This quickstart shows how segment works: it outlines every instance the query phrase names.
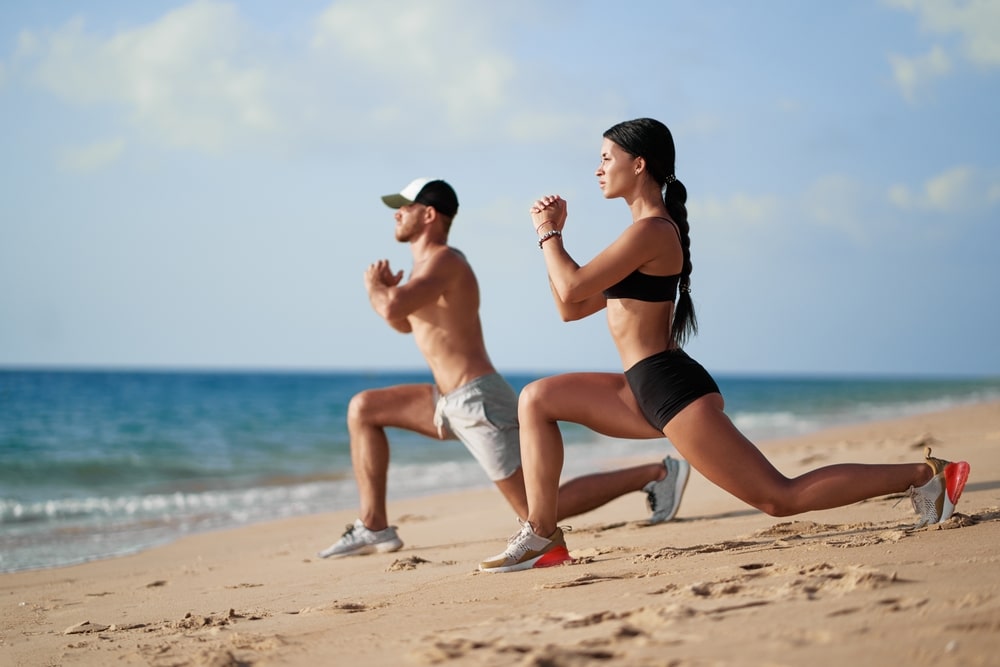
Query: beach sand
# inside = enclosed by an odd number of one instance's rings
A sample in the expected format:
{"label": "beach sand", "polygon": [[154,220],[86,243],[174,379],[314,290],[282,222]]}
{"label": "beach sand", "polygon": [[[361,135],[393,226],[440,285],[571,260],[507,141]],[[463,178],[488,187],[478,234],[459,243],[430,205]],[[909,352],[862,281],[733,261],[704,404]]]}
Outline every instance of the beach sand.
{"label": "beach sand", "polygon": [[517,525],[497,491],[487,489],[390,503],[390,511],[406,547],[397,553],[333,560],[315,557],[354,519],[354,512],[334,512],[194,536],[135,555],[63,568],[0,575],[0,665],[154,665],[158,666],[313,665],[641,665],[1000,665],[1000,403],[993,402],[897,420],[839,428],[761,445],[780,469],[790,476],[823,464],[842,462],[902,462],[920,460],[928,443],[941,458],[969,460],[972,472],[956,516],[942,525],[911,531],[915,518],[906,495],[881,498],[841,508],[778,520],[751,509],[693,473],[676,521],[647,527],[644,494],[632,494],[589,514],[566,521],[573,565],[509,574],[477,573],[477,561],[500,552]]}

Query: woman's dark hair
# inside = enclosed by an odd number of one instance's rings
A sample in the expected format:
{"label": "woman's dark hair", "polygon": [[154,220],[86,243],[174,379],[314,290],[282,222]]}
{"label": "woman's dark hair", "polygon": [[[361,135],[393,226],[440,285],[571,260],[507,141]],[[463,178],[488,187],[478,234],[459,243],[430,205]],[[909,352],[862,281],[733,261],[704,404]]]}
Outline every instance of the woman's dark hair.
{"label": "woman's dark hair", "polygon": [[675,177],[675,145],[669,129],[662,122],[649,118],[641,118],[620,123],[607,130],[602,137],[610,140],[634,157],[641,157],[645,160],[648,173],[661,187],[664,203],[670,216],[679,228],[683,254],[683,264],[679,285],[680,293],[676,304],[671,330],[671,338],[676,345],[681,346],[692,335],[696,334],[698,327],[690,292],[690,275],[692,271],[690,252],[690,230],[686,206],[687,193],[684,184]]}

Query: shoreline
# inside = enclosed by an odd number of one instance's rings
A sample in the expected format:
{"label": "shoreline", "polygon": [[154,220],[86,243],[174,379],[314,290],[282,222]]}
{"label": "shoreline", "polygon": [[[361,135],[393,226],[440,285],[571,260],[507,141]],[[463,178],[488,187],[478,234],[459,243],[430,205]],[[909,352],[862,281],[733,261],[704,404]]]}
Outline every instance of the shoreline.
{"label": "shoreline", "polygon": [[[230,374],[112,373],[84,374],[13,373],[5,386],[11,393],[9,420],[0,419],[0,439],[6,446],[0,460],[0,571],[7,573],[82,563],[133,553],[194,534],[355,507],[357,493],[350,466],[349,437],[343,418],[350,397],[360,388],[401,381],[400,373],[259,376],[235,377]],[[821,377],[775,381],[768,376],[721,377],[731,418],[752,441],[764,443],[783,436],[808,434],[833,426],[899,417],[1000,398],[1000,381],[915,380]],[[403,431],[392,434],[393,454],[388,489],[393,502],[445,491],[491,487],[482,471],[459,442],[434,442]],[[620,440],[603,438],[584,428],[565,423],[566,476],[573,477],[598,469],[608,460],[658,461],[673,449],[663,440]],[[238,404],[257,416],[248,422]],[[517,387],[530,377],[510,377]],[[74,410],[89,415],[81,425]]]}
{"label": "shoreline", "polygon": [[[604,469],[609,469],[659,461],[667,454],[679,456],[668,439],[631,440],[607,437],[585,429],[590,439],[583,442],[565,441],[569,449],[576,448],[576,456],[567,456],[564,474],[565,479]],[[187,537],[208,533],[221,532],[304,516],[324,515],[346,510],[356,507],[356,494],[352,493],[347,502],[330,507],[291,512],[283,516],[266,516],[244,521],[231,520],[212,525],[159,536],[140,543],[122,546],[118,551],[34,566],[6,569],[2,567],[4,554],[0,552],[0,575],[67,567],[133,555],[164,546]],[[389,490],[389,505],[406,502],[434,495],[460,493],[494,488],[472,459],[468,458],[459,464],[467,469],[466,473],[481,478],[477,481],[468,480],[436,490],[422,489],[401,490],[400,480],[407,473],[397,468],[390,469]],[[853,428],[888,420],[905,418],[924,413],[912,410],[912,405],[911,410],[881,418],[854,415],[859,418],[852,421],[838,421],[797,434],[789,434],[757,440],[745,431],[766,453],[774,446],[786,440],[794,440],[841,427]],[[349,470],[345,472],[329,473],[326,478],[346,480],[353,486],[354,482]],[[936,411],[978,404],[990,401],[967,401],[932,410]],[[270,485],[254,485],[246,489],[275,488]],[[73,531],[79,535],[85,527],[74,527]],[[307,478],[310,484],[319,480],[312,475]],[[297,489],[298,485],[290,484],[280,488]],[[571,424],[569,429],[578,429],[583,428]],[[51,541],[59,541],[54,534]],[[111,530],[111,534],[118,534],[116,530]],[[143,522],[147,527],[154,524]]]}
{"label": "shoreline", "polygon": [[927,444],[938,457],[969,460],[973,470],[955,517],[944,525],[910,531],[914,518],[906,495],[874,499],[847,507],[778,519],[759,513],[715,487],[693,471],[677,520],[649,528],[643,494],[632,494],[565,523],[575,526],[566,539],[576,562],[568,566],[510,574],[476,573],[478,560],[498,552],[516,527],[509,509],[493,487],[390,501],[390,512],[405,544],[400,552],[329,561],[314,556],[354,520],[354,509],[307,515],[190,535],[134,554],[73,565],[0,574],[0,662],[7,664],[299,665],[361,662],[367,665],[430,664],[465,665],[579,664],[611,659],[628,664],[662,664],[667,657],[689,665],[739,660],[744,664],[885,664],[890,661],[932,665],[949,656],[963,664],[989,664],[995,657],[1000,618],[1000,454],[1000,400],[896,419],[831,427],[815,433],[763,442],[760,446],[785,474],[793,475],[825,463],[919,461]]}

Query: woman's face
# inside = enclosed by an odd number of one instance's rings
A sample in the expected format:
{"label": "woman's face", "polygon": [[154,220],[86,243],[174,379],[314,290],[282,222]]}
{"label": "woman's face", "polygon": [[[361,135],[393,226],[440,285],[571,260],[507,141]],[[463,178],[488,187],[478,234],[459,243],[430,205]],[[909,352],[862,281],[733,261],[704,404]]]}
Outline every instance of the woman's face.
{"label": "woman's face", "polygon": [[637,176],[634,163],[640,158],[633,157],[610,139],[605,138],[602,143],[600,164],[595,173],[599,180],[599,186],[602,190],[605,198],[609,199],[621,196],[634,186]]}

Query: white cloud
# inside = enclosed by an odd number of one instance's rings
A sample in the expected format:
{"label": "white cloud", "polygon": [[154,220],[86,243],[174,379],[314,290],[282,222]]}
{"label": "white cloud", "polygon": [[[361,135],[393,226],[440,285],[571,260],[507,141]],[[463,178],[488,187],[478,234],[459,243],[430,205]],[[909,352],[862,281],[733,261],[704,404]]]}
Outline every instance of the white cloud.
{"label": "white cloud", "polygon": [[884,203],[877,191],[856,179],[846,175],[832,174],[817,179],[805,186],[801,193],[784,196],[765,193],[750,195],[739,193],[727,198],[693,199],[689,204],[690,218],[698,221],[699,229],[722,247],[743,248],[763,244],[771,248],[784,244],[794,247],[804,243],[803,239],[843,239],[854,247],[870,248],[892,223],[877,212]]}
{"label": "white cloud", "polygon": [[926,55],[912,58],[891,54],[889,58],[895,81],[902,91],[905,98],[911,102],[915,99],[917,89],[933,80],[947,75],[951,69],[951,63],[949,57],[941,47],[936,46]]}
{"label": "white cloud", "polygon": [[1000,180],[990,186],[987,196],[987,200],[991,206],[992,205],[1000,202]]}
{"label": "white cloud", "polygon": [[767,243],[769,239],[782,238],[781,229],[786,218],[787,203],[776,196],[766,194],[753,196],[742,193],[736,193],[726,198],[712,197],[700,197],[689,200],[687,206],[692,226],[697,228],[698,242],[707,248],[711,247],[718,256],[744,261],[747,250]]}
{"label": "white cloud", "polygon": [[930,180],[925,185],[925,198],[928,208],[941,211],[958,209],[978,198],[973,191],[973,170],[968,167],[959,166]]}
{"label": "white cloud", "polygon": [[887,192],[888,200],[899,209],[915,211],[946,212],[954,213],[981,210],[1000,202],[1000,181],[990,179],[988,175],[969,166],[957,166],[926,181],[921,188],[914,190],[905,185],[899,184],[893,185]]}
{"label": "white cloud", "polygon": [[34,33],[26,30],[19,32],[17,40],[17,45],[15,50],[14,59],[16,61],[36,55],[37,55],[40,46],[38,36]]}
{"label": "white cloud", "polygon": [[282,53],[281,43],[249,30],[236,4],[211,0],[196,0],[145,24],[99,35],[79,17],[52,31],[22,31],[13,62],[46,89],[72,104],[121,108],[123,118],[147,138],[171,146],[218,153],[252,141],[313,146],[326,141],[341,143],[346,139],[396,146],[401,138],[440,146],[447,142],[561,140],[591,129],[621,102],[614,97],[584,108],[565,104],[567,99],[579,97],[581,91],[561,82],[546,82],[546,95],[537,94],[541,74],[506,52],[501,42],[508,24],[529,19],[534,5],[516,2],[485,8],[451,0],[402,5],[378,0],[337,0],[316,17],[312,37],[286,43],[303,45]]}
{"label": "white cloud", "polygon": [[1000,3],[993,0],[883,0],[887,5],[913,13],[918,16],[922,29],[941,36],[957,36],[958,47],[936,45],[925,55],[910,58],[893,54],[889,58],[895,80],[907,100],[912,102],[916,96],[917,89],[933,80],[948,75],[953,69],[953,60],[964,59],[978,66],[990,68],[1000,66]]}
{"label": "white cloud", "polygon": [[752,227],[758,231],[773,225],[783,207],[779,198],[772,195],[762,195],[754,196],[737,193],[726,199],[711,197],[702,199],[692,200],[689,205],[689,214],[693,217],[726,227]]}
{"label": "white cloud", "polygon": [[441,116],[452,132],[469,133],[482,132],[484,120],[509,107],[511,94],[510,85],[518,76],[517,64],[492,43],[488,13],[451,0],[404,5],[366,0],[345,0],[331,5],[318,19],[312,46],[321,56],[332,55],[339,64],[349,64],[353,76],[366,83],[363,89],[370,98],[380,100],[379,119],[385,122],[397,122],[417,110],[431,117]]}
{"label": "white cloud", "polygon": [[168,13],[152,24],[120,31],[106,39],[87,32],[83,19],[75,19],[54,32],[43,34],[21,33],[18,50],[18,57],[38,60],[34,71],[39,82],[55,94],[80,105],[119,104],[126,110],[131,121],[141,130],[170,145],[214,151],[230,145],[249,134],[280,130],[268,100],[270,76],[262,67],[246,64],[244,34],[234,5],[211,2],[195,2]]}
{"label": "white cloud", "polygon": [[975,64],[989,67],[1000,66],[1000,4],[994,0],[886,0],[888,5],[917,14],[923,28],[938,34],[958,34],[965,57]]}
{"label": "white cloud", "polygon": [[87,172],[96,170],[114,162],[121,156],[125,147],[125,140],[120,138],[91,144],[86,146],[69,148],[63,151],[59,159],[59,163],[62,168],[73,171]]}

